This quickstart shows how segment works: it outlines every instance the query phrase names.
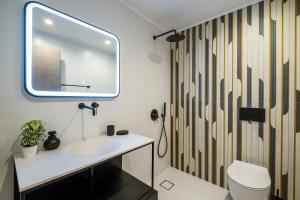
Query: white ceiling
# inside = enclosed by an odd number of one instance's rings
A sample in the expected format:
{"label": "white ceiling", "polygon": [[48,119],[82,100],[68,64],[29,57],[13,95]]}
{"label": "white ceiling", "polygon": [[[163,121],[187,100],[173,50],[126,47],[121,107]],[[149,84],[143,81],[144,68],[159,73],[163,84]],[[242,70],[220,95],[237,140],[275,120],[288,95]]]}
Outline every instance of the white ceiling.
{"label": "white ceiling", "polygon": [[158,27],[163,30],[175,29],[180,30],[184,29],[208,20],[252,4],[260,0],[117,0],[121,3],[132,10],[145,19]]}

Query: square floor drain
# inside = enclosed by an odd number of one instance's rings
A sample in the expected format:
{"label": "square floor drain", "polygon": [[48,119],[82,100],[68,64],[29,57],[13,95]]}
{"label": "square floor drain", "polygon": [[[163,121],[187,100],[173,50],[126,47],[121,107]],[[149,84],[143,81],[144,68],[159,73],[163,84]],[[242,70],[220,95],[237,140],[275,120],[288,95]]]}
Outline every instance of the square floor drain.
{"label": "square floor drain", "polygon": [[164,180],[164,181],[160,183],[160,186],[165,189],[169,191],[175,184],[167,180]]}

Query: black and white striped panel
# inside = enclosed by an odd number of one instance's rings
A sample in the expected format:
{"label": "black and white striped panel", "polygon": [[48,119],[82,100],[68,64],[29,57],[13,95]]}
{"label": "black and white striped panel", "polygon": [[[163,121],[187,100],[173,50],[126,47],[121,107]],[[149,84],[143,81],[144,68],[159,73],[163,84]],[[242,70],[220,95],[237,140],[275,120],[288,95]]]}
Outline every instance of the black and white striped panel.
{"label": "black and white striped panel", "polygon": [[[277,190],[283,199],[300,199],[300,190],[295,189],[300,187],[300,43],[300,0],[266,0],[191,28],[181,32],[186,36],[184,41],[172,44],[170,56],[171,68],[171,163],[174,167],[226,188],[228,187],[227,182],[226,169],[236,159],[267,167],[271,177],[271,193],[276,194]],[[258,107],[266,109],[266,122],[262,123],[242,121],[238,119],[240,107]]]}

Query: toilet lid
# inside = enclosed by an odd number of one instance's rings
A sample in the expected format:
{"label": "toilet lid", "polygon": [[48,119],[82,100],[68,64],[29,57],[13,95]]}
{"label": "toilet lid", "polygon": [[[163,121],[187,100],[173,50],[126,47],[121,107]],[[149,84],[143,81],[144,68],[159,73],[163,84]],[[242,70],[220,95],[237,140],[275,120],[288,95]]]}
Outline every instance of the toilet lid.
{"label": "toilet lid", "polygon": [[247,163],[239,161],[236,160],[231,164],[227,170],[227,173],[230,178],[237,183],[244,187],[255,190],[261,190],[266,189],[270,187],[271,183],[270,177],[267,169],[266,168]]}

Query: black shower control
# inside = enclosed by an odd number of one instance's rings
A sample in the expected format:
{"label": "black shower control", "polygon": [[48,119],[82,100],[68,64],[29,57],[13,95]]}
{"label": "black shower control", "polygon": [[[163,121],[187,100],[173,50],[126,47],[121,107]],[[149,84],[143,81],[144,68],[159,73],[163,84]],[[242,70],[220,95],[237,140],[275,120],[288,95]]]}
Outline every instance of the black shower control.
{"label": "black shower control", "polygon": [[154,108],[151,112],[150,116],[153,121],[156,121],[159,117],[158,111],[155,109]]}
{"label": "black shower control", "polygon": [[261,122],[265,122],[265,109],[263,108],[245,108],[241,107],[239,111],[239,118],[240,120],[249,121]]}

